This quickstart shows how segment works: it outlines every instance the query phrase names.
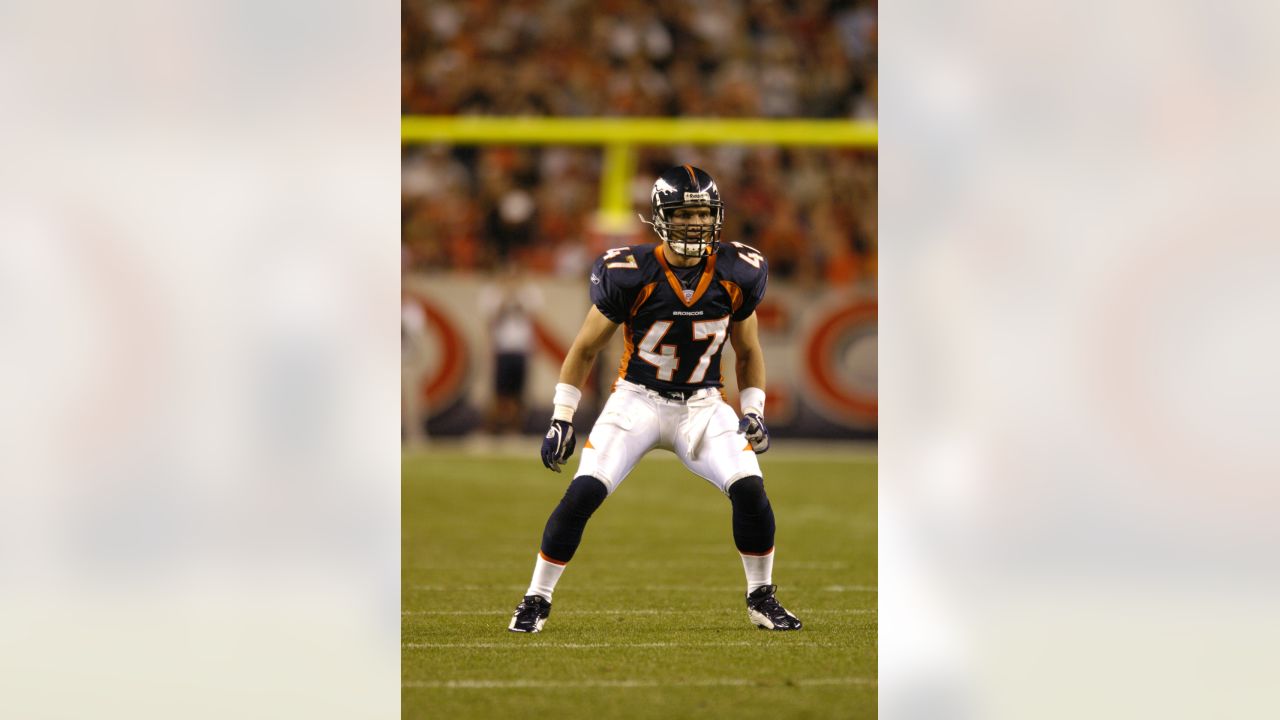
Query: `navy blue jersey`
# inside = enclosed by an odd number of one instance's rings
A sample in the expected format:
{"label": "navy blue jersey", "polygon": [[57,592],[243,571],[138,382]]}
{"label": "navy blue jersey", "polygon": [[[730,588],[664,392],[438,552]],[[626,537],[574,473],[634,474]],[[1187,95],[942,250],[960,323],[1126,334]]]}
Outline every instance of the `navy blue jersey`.
{"label": "navy blue jersey", "polygon": [[[705,258],[699,274],[668,266],[662,243],[610,249],[597,259],[591,270],[590,299],[597,309],[611,320],[624,325],[624,346],[619,377],[659,390],[688,390],[721,385],[721,356],[733,322],[747,319],[755,310],[766,292],[768,265],[761,253],[741,243],[722,243],[715,255]],[[689,289],[683,287],[679,274],[688,274]]]}

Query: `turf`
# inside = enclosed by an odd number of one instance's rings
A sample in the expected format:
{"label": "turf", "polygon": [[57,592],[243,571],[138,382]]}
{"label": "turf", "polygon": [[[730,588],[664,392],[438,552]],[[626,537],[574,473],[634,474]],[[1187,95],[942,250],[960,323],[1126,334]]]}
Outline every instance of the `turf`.
{"label": "turf", "polygon": [[757,629],[746,621],[742,564],[732,544],[729,500],[666,453],[651,453],[594,516],[578,552],[557,587],[551,615],[542,634],[510,634],[505,627],[528,582],[543,525],[571,476],[543,470],[533,447],[528,457],[478,457],[455,451],[406,456],[403,463],[402,714],[408,718],[669,718],[692,717],[775,718],[871,718],[876,716],[876,465],[871,457],[851,455],[808,456],[775,451],[761,458],[778,525],[775,577],[780,601],[806,623],[800,632],[776,633]]}

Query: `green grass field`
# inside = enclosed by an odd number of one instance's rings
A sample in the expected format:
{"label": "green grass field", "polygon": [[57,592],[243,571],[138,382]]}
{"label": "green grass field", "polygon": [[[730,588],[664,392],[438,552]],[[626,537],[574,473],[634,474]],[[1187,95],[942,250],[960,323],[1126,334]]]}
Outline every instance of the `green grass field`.
{"label": "green grass field", "polygon": [[533,445],[527,457],[481,457],[449,450],[405,457],[403,464],[402,713],[407,718],[735,718],[873,718],[876,714],[877,621],[876,464],[869,455],[775,451],[760,457],[778,525],[775,577],[781,602],[806,623],[800,632],[774,633],[754,628],[746,618],[742,564],[732,544],[728,498],[689,472],[668,452],[652,452],[593,517],[577,554],[557,586],[551,617],[540,635],[511,634],[505,627],[529,580],[544,523],[572,476],[545,471]]}

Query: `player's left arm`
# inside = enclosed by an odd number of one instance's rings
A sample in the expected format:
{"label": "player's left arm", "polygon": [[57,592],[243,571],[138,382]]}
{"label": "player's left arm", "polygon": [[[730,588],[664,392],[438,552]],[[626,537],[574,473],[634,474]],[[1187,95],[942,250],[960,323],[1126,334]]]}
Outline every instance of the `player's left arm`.
{"label": "player's left arm", "polygon": [[756,454],[766,452],[769,447],[769,435],[763,420],[765,397],[765,363],[758,333],[758,320],[754,312],[745,319],[731,325],[730,340],[735,352],[735,367],[741,405],[742,417],[738,431],[746,436]]}
{"label": "player's left arm", "polygon": [[765,388],[765,364],[758,333],[758,322],[756,314],[752,314],[744,320],[731,324],[730,340],[736,356],[735,365],[738,388]]}

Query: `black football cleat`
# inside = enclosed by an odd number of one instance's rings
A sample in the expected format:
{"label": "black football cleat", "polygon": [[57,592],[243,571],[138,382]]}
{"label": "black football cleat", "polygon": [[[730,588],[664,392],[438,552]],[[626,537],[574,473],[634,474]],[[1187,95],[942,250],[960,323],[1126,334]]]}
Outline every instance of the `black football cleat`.
{"label": "black football cleat", "polygon": [[801,629],[802,623],[797,617],[789,612],[779,604],[775,597],[777,585],[768,585],[759,588],[748,595],[746,599],[750,621],[758,627],[764,629],[783,631]]}
{"label": "black football cleat", "polygon": [[529,595],[524,597],[515,610],[508,628],[512,632],[534,633],[540,632],[550,613],[551,607],[551,602],[539,595]]}

